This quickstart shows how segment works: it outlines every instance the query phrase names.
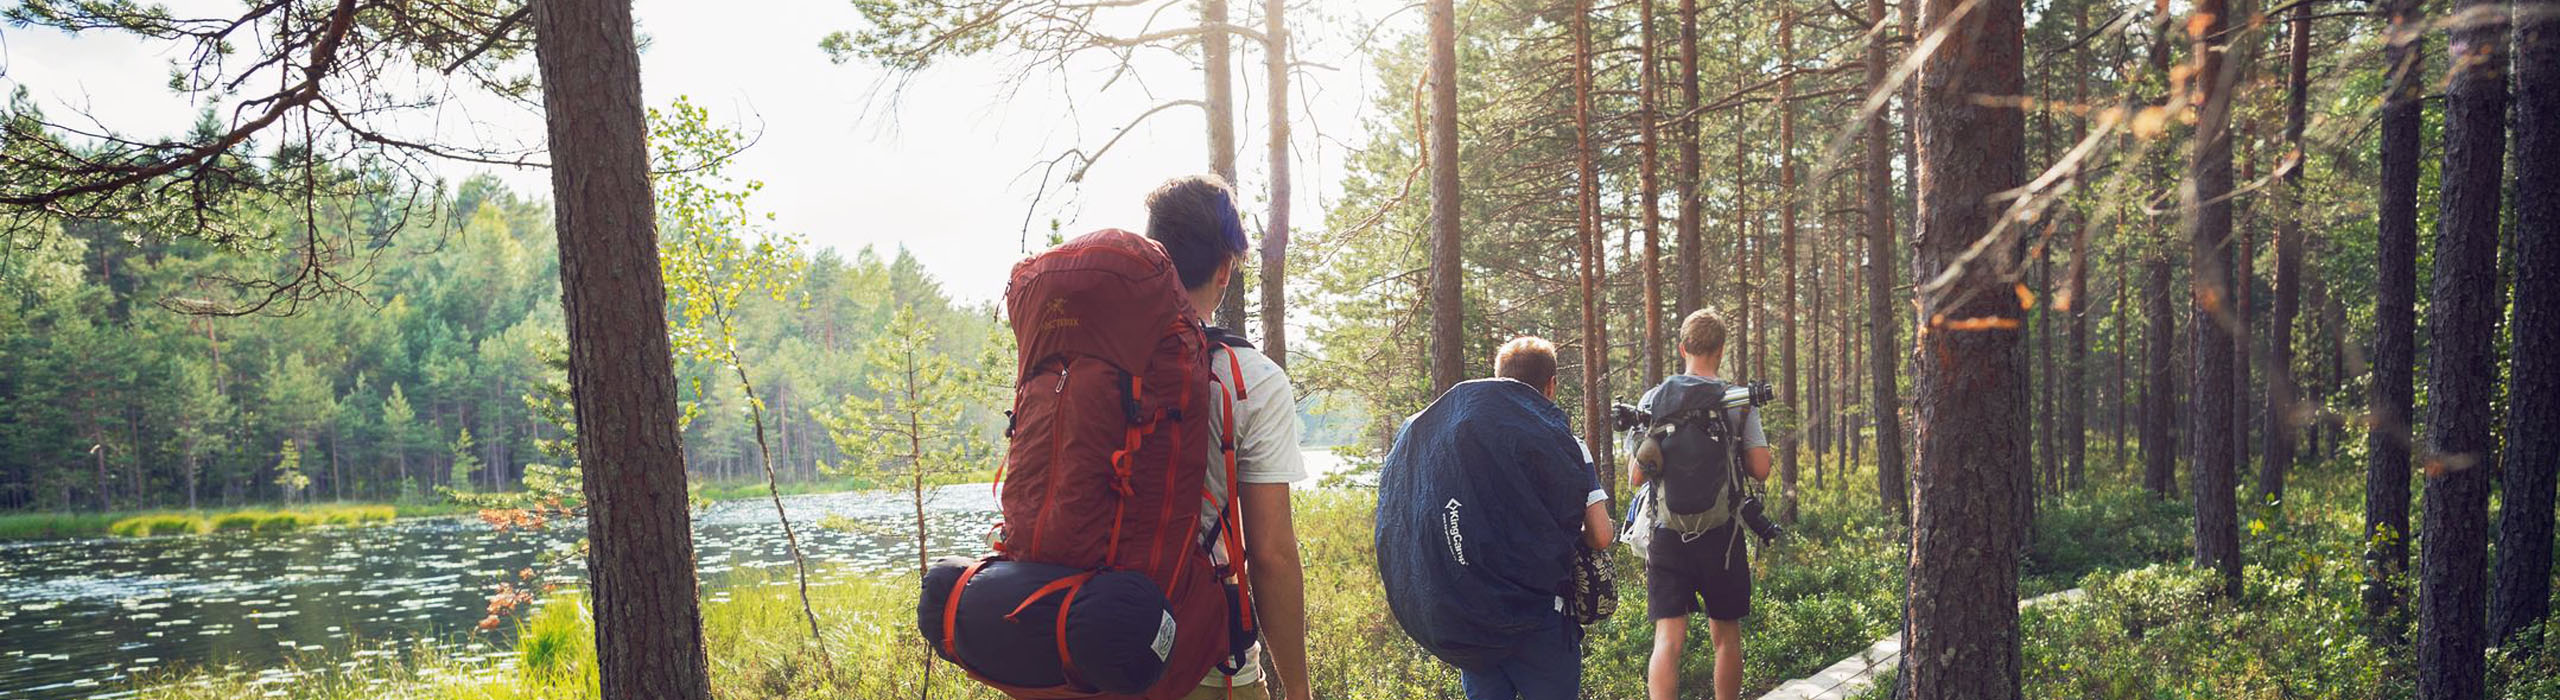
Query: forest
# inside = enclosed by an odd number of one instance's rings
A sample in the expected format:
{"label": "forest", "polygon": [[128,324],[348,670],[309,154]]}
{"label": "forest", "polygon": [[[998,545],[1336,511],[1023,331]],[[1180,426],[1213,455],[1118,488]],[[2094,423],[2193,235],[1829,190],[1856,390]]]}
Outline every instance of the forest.
{"label": "forest", "polygon": [[[363,246],[345,297],[309,301],[291,312],[216,318],[169,311],[220,279],[262,274],[256,263],[196,238],[157,236],[112,222],[68,222],[41,247],[13,249],[7,281],[13,302],[0,352],[0,422],[9,448],[0,459],[0,509],[130,511],[322,500],[436,502],[439,488],[468,492],[516,489],[526,465],[551,460],[538,445],[566,434],[542,408],[548,386],[566,381],[556,244],[544,202],[485,178],[462,181],[444,201],[355,200],[324,216],[322,236]],[[788,481],[831,480],[818,466],[847,461],[813,411],[834,409],[844,396],[863,396],[860,354],[899,309],[912,309],[942,333],[936,352],[976,359],[997,328],[992,310],[953,303],[903,252],[818,250],[796,262],[803,269],[778,301],[767,297],[741,307],[737,324],[749,374],[763,379],[777,467]],[[735,484],[756,472],[753,437],[737,381],[708,361],[683,366],[688,465],[698,480]],[[254,229],[298,226],[280,214],[236,223]],[[280,468],[288,441],[298,453],[298,468]]]}
{"label": "forest", "polygon": [[[1139,125],[1205,116],[1177,138],[1238,191],[1255,246],[1214,316],[1287,370],[1309,438],[1347,465],[1298,491],[1311,688],[1272,688],[1273,697],[1459,697],[1456,675],[1397,633],[1379,586],[1369,486],[1403,423],[1455,383],[1492,374],[1495,347],[1524,334],[1557,342],[1562,405],[1617,505],[1630,490],[1608,410],[1680,371],[1679,319],[1710,307],[1732,323],[1727,378],[1772,382],[1770,503],[1790,537],[1756,553],[1744,688],[1773,698],[2280,697],[2560,698],[2555,506],[2560,480],[2560,365],[2531,349],[2560,340],[2560,3],[2552,0],[1566,0],[1390,3],[1373,14],[1305,0],[857,0],[807,56],[921,84],[983,61],[1145,87],[1125,127],[1021,171],[1046,196],[1165,138]],[[17,85],[0,146],[0,521],[346,502],[480,511],[467,537],[551,537],[442,592],[462,609],[399,634],[460,641],[369,649],[329,628],[328,656],[134,671],[104,651],[20,663],[39,699],[129,687],[156,699],[279,693],[373,698],[386,683],[422,697],[992,697],[917,640],[914,587],[928,554],[977,554],[992,506],[964,502],[1004,459],[1015,340],[998,305],[956,296],[903,245],[840,250],[774,227],[758,174],[730,169],[757,140],[685,98],[640,90],[650,28],[617,0],[277,0],[192,19],[152,5],[18,0],[2,13],[9,31],[115,35],[169,48],[178,89],[213,93],[191,133],[134,137],[46,107]],[[1582,697],[1641,697],[1651,634],[1639,562],[1618,555],[1620,612],[1585,630]],[[399,130],[454,89],[491,93],[544,115],[534,148]],[[548,169],[548,194],[433,169],[455,163]],[[1798,688],[1884,641],[1911,664],[1858,665],[1852,685]],[[780,526],[746,549],[711,538],[750,510]],[[1357,128],[1310,118],[1356,72]],[[1024,257],[1075,232],[978,231]],[[1710,697],[1706,658],[1682,658],[1682,694]],[[0,587],[0,601],[59,606],[78,595]],[[1348,43],[1346,66],[1298,55]],[[385,74],[445,86],[415,94]]]}

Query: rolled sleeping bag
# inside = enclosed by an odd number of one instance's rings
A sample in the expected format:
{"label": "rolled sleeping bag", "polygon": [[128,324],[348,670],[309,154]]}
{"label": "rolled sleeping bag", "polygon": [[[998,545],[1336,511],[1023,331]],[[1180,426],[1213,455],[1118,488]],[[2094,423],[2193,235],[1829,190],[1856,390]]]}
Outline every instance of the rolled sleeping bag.
{"label": "rolled sleeping bag", "polygon": [[931,565],[923,579],[918,611],[919,630],[937,654],[991,683],[1025,689],[1064,688],[1127,695],[1144,693],[1163,676],[1176,639],[1176,625],[1168,599],[1150,578],[1132,571],[1099,571],[1008,560],[947,557]]}

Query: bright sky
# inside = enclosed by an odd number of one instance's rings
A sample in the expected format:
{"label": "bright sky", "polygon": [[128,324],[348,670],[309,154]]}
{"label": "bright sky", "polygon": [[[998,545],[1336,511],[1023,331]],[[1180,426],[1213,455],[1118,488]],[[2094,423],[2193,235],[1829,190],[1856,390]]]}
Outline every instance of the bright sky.
{"label": "bright sky", "polygon": [[[753,205],[814,244],[844,250],[906,246],[953,294],[970,301],[1000,298],[1006,272],[1019,255],[1026,213],[1041,180],[1029,166],[1073,147],[1096,148],[1133,117],[1162,101],[1200,97],[1202,79],[1189,58],[1162,51],[1141,54],[1138,78],[1098,90],[1109,66],[1099,54],[1059,71],[1035,72],[1015,90],[1006,85],[1016,60],[1000,53],[937,65],[911,77],[891,109],[897,78],[876,65],[832,65],[817,44],[831,31],[856,28],[862,19],[847,0],[635,0],[635,11],[644,40],[643,79],[647,103],[659,107],[682,95],[759,138],[730,171],[767,184]],[[48,30],[0,29],[0,91],[23,86],[58,120],[84,109],[121,134],[155,136],[181,132],[201,107],[166,88],[169,66],[182,50],[108,32],[72,37]],[[1391,0],[1324,1],[1325,19],[1292,15],[1301,60],[1331,66],[1300,72],[1292,93],[1296,143],[1293,219],[1302,232],[1321,222],[1339,180],[1345,148],[1366,141],[1360,133],[1376,83],[1358,44],[1374,24],[1381,39],[1422,29],[1422,12]],[[1105,226],[1138,229],[1145,223],[1139,197],[1167,176],[1207,170],[1203,115],[1188,108],[1161,112],[1115,146],[1072,193],[1052,196],[1031,219],[1031,242],[1038,245],[1054,217],[1069,235]],[[1249,218],[1259,221],[1267,147],[1262,55],[1256,49],[1237,56],[1238,164]],[[436,117],[444,139],[492,138],[502,143],[539,143],[540,117],[494,100],[464,97]],[[494,172],[525,193],[548,196],[547,172],[499,169]],[[237,3],[186,0],[170,3],[180,14],[236,13]],[[453,180],[491,167],[458,163],[441,166]],[[1187,3],[1166,13],[1158,28],[1189,22]],[[1247,22],[1249,0],[1236,1],[1234,18]],[[1134,28],[1144,14],[1112,18]]]}

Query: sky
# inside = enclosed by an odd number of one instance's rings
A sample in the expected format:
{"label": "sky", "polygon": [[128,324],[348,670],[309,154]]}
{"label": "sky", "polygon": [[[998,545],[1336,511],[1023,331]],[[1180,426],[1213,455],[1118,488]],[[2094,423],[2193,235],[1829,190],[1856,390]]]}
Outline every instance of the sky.
{"label": "sky", "polygon": [[[1020,58],[1003,52],[946,62],[904,76],[858,61],[834,65],[817,45],[828,33],[860,27],[862,19],[848,0],[635,0],[634,11],[645,46],[642,59],[643,97],[654,107],[684,96],[756,139],[730,166],[731,174],[766,184],[749,206],[774,215],[774,226],[849,255],[868,245],[886,254],[903,245],[956,297],[970,302],[1000,299],[1007,270],[1022,254],[1027,212],[1031,246],[1044,241],[1052,219],[1069,235],[1106,227],[1143,228],[1142,195],[1165,178],[1208,170],[1202,111],[1184,108],[1162,111],[1123,139],[1069,192],[1051,191],[1033,211],[1042,178],[1031,165],[1075,147],[1099,147],[1133,117],[1164,101],[1200,97],[1202,77],[1192,59],[1162,50],[1140,54],[1136,76],[1102,88],[1110,65],[1099,55],[1013,81]],[[1293,220],[1301,231],[1322,223],[1349,147],[1360,145],[1376,85],[1359,42],[1421,30],[1422,13],[1394,0],[1301,2],[1291,17],[1300,60],[1323,65],[1300,72],[1293,88]],[[108,32],[69,35],[49,30],[0,27],[0,91],[24,87],[52,117],[85,111],[120,134],[157,136],[183,132],[203,105],[166,88],[171,63],[183,49]],[[1259,221],[1267,150],[1262,54],[1252,49],[1235,58],[1238,176],[1249,219]],[[430,128],[447,141],[539,144],[543,133],[540,116],[496,99],[464,94],[440,107]],[[522,193],[548,197],[548,172],[449,162],[435,166],[451,181],[482,172],[498,176]],[[237,3],[181,0],[169,3],[174,11],[212,16],[237,11]],[[1141,13],[1110,16],[1105,24],[1134,31],[1146,17]],[[1189,22],[1186,2],[1165,15],[1158,28]],[[1233,13],[1239,23],[1255,15],[1239,0]]]}

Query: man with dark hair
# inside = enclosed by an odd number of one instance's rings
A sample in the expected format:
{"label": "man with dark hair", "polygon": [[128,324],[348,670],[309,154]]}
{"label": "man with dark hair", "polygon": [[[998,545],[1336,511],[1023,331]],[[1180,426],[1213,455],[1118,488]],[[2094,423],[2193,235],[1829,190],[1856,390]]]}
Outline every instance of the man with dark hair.
{"label": "man with dark hair", "polygon": [[[1210,328],[1214,349],[1209,362],[1221,387],[1235,394],[1236,491],[1250,587],[1259,628],[1288,700],[1308,700],[1302,563],[1292,521],[1290,483],[1305,478],[1294,392],[1282,369],[1231,331]],[[1165,247],[1197,313],[1203,318],[1212,316],[1249,244],[1229,186],[1216,176],[1202,175],[1171,179],[1146,197],[1149,218],[1146,235]],[[1259,664],[1249,661],[1232,676],[1214,670],[1186,700],[1268,699],[1270,695]],[[1205,446],[1214,453],[1207,486],[1213,493],[1202,505],[1201,524],[1204,533],[1214,526],[1229,485],[1219,444]],[[1233,557],[1221,541],[1214,559],[1221,564]]]}
{"label": "man with dark hair", "polygon": [[[1750,614],[1751,576],[1739,521],[1728,521],[1704,532],[1687,534],[1657,526],[1646,547],[1647,611],[1655,626],[1655,641],[1648,669],[1649,700],[1672,700],[1678,697],[1678,674],[1690,614],[1702,612],[1708,617],[1714,653],[1714,697],[1718,700],[1734,700],[1739,694],[1742,671],[1741,619]],[[1722,384],[1718,376],[1728,333],[1722,317],[1710,308],[1690,313],[1680,325],[1679,346],[1685,372],[1647,392],[1639,407],[1649,413],[1669,408],[1656,403],[1671,384],[1701,379]],[[1739,470],[1764,481],[1770,473],[1769,444],[1756,410],[1727,411],[1727,423],[1738,432]],[[1661,470],[1662,452],[1640,445],[1629,467],[1630,484],[1640,487]]]}

